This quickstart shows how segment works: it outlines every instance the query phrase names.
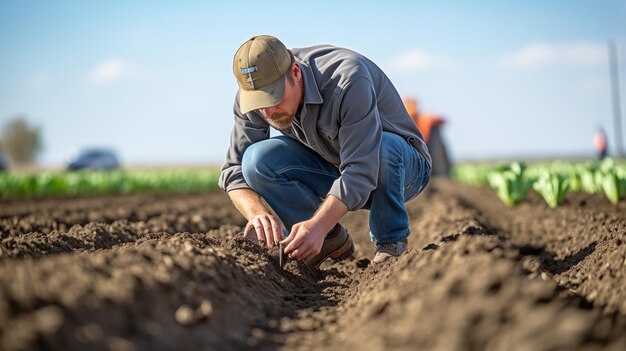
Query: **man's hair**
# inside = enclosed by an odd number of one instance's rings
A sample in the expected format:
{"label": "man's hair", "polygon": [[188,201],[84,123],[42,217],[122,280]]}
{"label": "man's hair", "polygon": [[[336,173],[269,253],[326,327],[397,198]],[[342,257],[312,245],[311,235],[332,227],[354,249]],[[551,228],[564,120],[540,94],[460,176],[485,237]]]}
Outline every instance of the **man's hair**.
{"label": "man's hair", "polygon": [[295,78],[291,69],[291,65],[295,62],[295,58],[289,49],[289,51],[291,59],[290,67],[286,74],[286,79],[292,87],[295,83]]}

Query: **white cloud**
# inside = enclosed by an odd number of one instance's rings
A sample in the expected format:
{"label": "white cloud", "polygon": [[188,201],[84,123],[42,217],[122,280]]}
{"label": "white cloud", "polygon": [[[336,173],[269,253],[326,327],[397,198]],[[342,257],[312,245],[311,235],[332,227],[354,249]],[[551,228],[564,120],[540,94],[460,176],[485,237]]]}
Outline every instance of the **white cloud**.
{"label": "white cloud", "polygon": [[389,69],[394,71],[415,72],[429,70],[435,68],[441,68],[450,66],[452,64],[452,60],[444,55],[413,49],[397,55],[390,60],[388,64]]}
{"label": "white cloud", "polygon": [[597,43],[580,43],[558,44],[533,43],[515,52],[506,54],[499,58],[499,63],[510,68],[528,68],[552,65],[562,65],[589,66],[607,63],[607,50],[606,45]]}
{"label": "white cloud", "polygon": [[118,80],[122,78],[127,74],[128,70],[128,65],[123,60],[117,59],[109,59],[99,64],[95,69],[90,72],[89,78],[91,82],[97,85],[101,85],[113,82]]}

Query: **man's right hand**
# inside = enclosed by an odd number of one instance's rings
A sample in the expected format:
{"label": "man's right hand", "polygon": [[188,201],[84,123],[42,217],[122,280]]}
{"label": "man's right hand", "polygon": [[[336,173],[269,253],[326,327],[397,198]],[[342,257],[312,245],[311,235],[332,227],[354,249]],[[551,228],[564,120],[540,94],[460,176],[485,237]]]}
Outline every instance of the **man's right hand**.
{"label": "man's right hand", "polygon": [[261,245],[267,243],[268,249],[273,247],[283,240],[281,226],[274,216],[270,214],[260,214],[252,217],[247,224],[244,231],[244,236],[247,236],[250,230],[254,229],[258,240]]}

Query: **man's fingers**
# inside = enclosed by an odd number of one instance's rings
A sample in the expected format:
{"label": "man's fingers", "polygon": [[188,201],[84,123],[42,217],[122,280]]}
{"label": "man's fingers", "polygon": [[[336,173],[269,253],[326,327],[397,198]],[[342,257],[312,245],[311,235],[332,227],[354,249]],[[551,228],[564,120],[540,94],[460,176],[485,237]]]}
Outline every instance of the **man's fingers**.
{"label": "man's fingers", "polygon": [[305,260],[306,260],[315,256],[314,251],[310,249],[302,247],[297,247],[292,253],[290,257],[294,259]]}
{"label": "man's fingers", "polygon": [[255,220],[254,223],[254,227],[256,231],[258,237],[261,244],[262,246],[267,240],[267,235],[265,234],[263,225],[261,221],[259,220]]}
{"label": "man's fingers", "polygon": [[272,231],[274,238],[275,243],[279,243],[283,240],[282,235],[281,227],[280,226],[275,220],[273,217],[270,217],[270,221],[272,226]]}
{"label": "man's fingers", "polygon": [[[294,249],[299,248],[299,247],[302,243],[304,239],[305,238],[301,236],[299,237],[294,235],[294,236],[289,243],[285,248],[285,253],[289,253],[293,251]],[[290,234],[290,238],[291,236],[293,234]]]}
{"label": "man's fingers", "polygon": [[316,250],[312,247],[310,249],[306,251],[306,252],[302,257],[302,259],[307,260],[312,258],[318,254],[319,254],[320,251]]}
{"label": "man's fingers", "polygon": [[286,236],[281,242],[282,244],[287,245],[292,241],[295,235],[295,234],[293,231]]}
{"label": "man's fingers", "polygon": [[262,224],[265,236],[268,242],[268,247],[273,247],[275,243],[273,233],[272,224],[269,220],[265,219]]}
{"label": "man's fingers", "polygon": [[304,250],[306,249],[297,248],[292,252],[291,257],[294,259],[304,259],[304,258],[306,255],[307,251]]}
{"label": "man's fingers", "polygon": [[248,237],[250,231],[253,230],[255,230],[254,231],[256,238],[262,246],[264,239],[263,233],[257,230],[252,222],[248,222],[244,230],[244,237]]}
{"label": "man's fingers", "polygon": [[294,249],[288,256],[292,259],[299,259],[301,254],[302,253],[300,249]]}
{"label": "man's fingers", "polygon": [[256,233],[256,238],[262,246],[266,243],[268,248],[272,248],[282,240],[283,227],[280,222],[270,215],[259,215],[252,218],[246,225],[244,232],[244,236],[248,237],[250,231],[254,229]]}
{"label": "man's fingers", "polygon": [[308,241],[306,237],[302,235],[296,235],[292,241],[285,248],[285,253],[289,253],[297,249],[299,250],[299,254],[297,256],[301,258],[303,253],[312,249],[312,242]]}

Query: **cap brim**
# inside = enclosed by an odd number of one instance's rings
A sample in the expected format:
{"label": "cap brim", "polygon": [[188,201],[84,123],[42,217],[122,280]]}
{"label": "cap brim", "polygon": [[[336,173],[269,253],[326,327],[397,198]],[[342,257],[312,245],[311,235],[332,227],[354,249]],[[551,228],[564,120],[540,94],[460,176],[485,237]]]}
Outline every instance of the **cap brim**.
{"label": "cap brim", "polygon": [[279,103],[283,100],[285,89],[285,75],[275,82],[265,87],[255,90],[245,90],[240,87],[239,92],[239,100],[241,113],[246,113],[251,111],[257,109],[273,106]]}

